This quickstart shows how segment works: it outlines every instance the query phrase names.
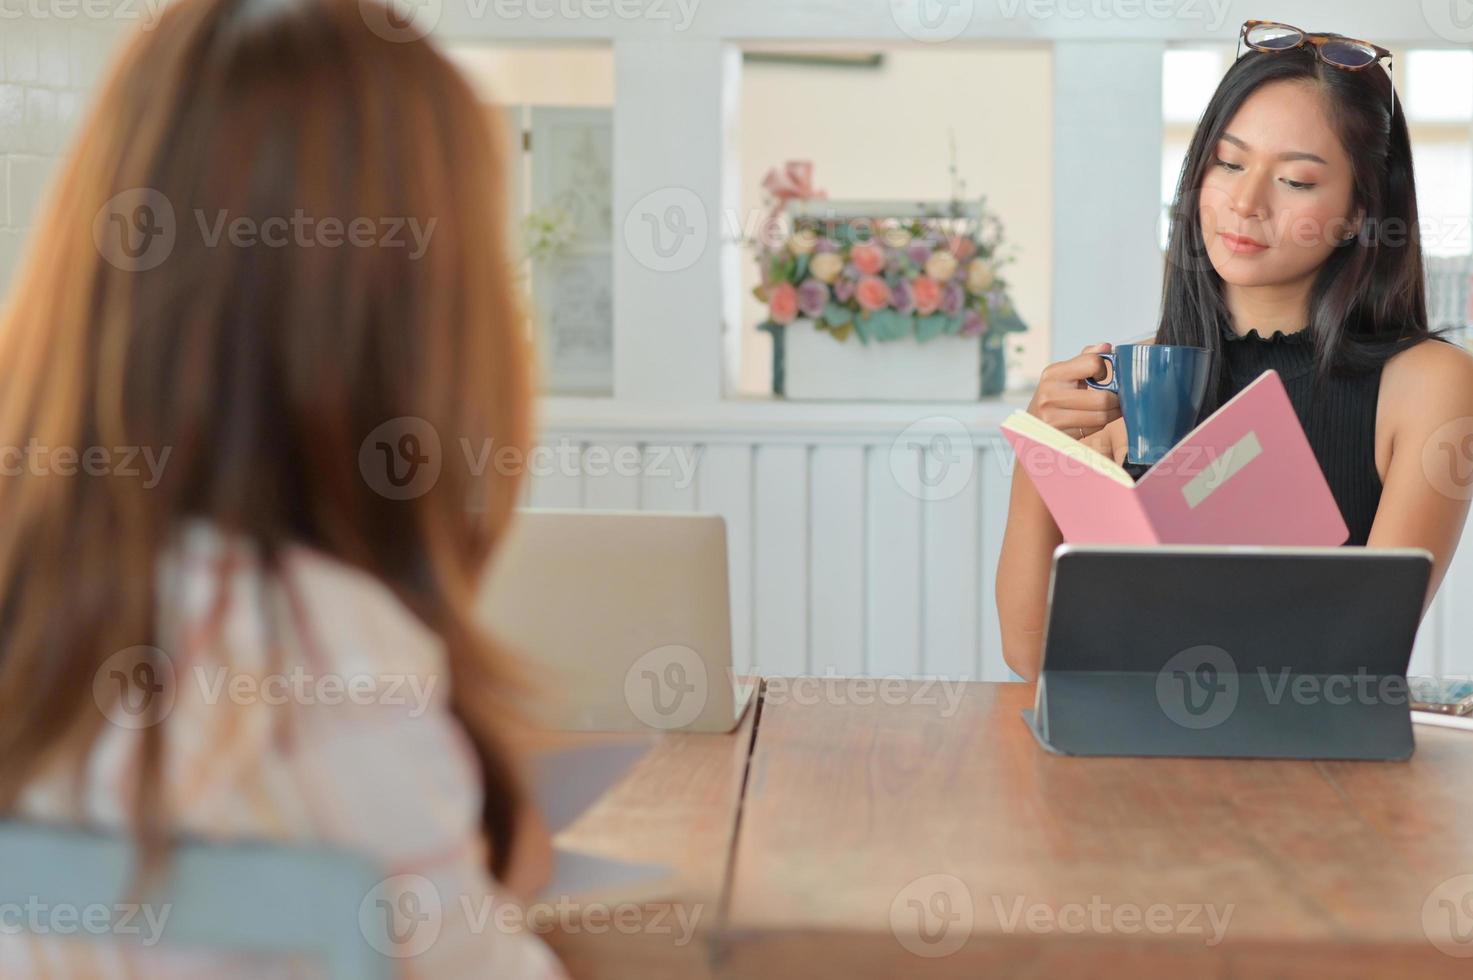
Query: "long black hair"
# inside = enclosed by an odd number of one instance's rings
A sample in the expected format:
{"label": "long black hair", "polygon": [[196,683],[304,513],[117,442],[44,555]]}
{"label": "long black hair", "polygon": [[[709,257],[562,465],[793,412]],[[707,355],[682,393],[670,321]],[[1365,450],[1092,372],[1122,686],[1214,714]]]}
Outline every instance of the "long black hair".
{"label": "long black hair", "polygon": [[1158,343],[1206,347],[1214,351],[1214,371],[1203,416],[1222,404],[1230,391],[1223,354],[1224,328],[1232,328],[1219,277],[1207,254],[1199,219],[1200,192],[1225,128],[1251,94],[1269,82],[1307,79],[1315,84],[1353,167],[1354,207],[1364,208],[1365,218],[1355,239],[1336,248],[1318,271],[1311,293],[1309,330],[1315,346],[1315,391],[1331,374],[1373,371],[1399,351],[1445,332],[1429,330],[1426,309],[1425,280],[1408,128],[1399,96],[1392,110],[1392,79],[1380,66],[1352,72],[1320,63],[1307,47],[1278,53],[1248,51],[1227,71],[1199,122],[1182,168],[1172,206]]}

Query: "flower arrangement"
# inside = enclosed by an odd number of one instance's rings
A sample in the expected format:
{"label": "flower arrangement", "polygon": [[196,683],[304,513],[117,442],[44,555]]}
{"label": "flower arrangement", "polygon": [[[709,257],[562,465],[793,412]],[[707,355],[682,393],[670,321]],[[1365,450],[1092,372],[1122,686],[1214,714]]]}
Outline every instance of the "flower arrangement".
{"label": "flower arrangement", "polygon": [[[920,343],[945,335],[969,337],[1026,330],[1026,325],[1015,315],[1001,271],[1012,259],[1002,254],[1003,230],[1000,221],[986,210],[985,197],[971,204],[958,198],[943,207],[915,206],[913,216],[840,217],[815,213],[809,207],[793,210],[786,230],[776,220],[768,222],[770,233],[755,243],[761,281],[753,293],[768,306],[768,320],[760,326],[770,332],[804,317],[842,342],[855,334],[861,342],[892,341],[914,335]],[[777,198],[774,218],[793,201],[818,197],[802,180],[796,191],[769,177],[768,186]]]}

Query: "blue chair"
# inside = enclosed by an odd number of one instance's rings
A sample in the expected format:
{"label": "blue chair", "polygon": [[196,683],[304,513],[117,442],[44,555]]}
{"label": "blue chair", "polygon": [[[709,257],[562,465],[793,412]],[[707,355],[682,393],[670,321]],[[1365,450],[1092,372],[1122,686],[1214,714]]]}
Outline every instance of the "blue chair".
{"label": "blue chair", "polygon": [[[167,876],[138,901],[170,908],[159,945],[308,957],[335,980],[389,980],[394,963],[371,946],[360,927],[359,906],[385,876],[362,855],[316,848],[258,843],[185,843],[174,846]],[[74,830],[16,822],[0,822],[0,906],[83,909],[135,900],[126,894],[132,868],[133,842]],[[129,942],[128,938],[108,934],[103,942]]]}

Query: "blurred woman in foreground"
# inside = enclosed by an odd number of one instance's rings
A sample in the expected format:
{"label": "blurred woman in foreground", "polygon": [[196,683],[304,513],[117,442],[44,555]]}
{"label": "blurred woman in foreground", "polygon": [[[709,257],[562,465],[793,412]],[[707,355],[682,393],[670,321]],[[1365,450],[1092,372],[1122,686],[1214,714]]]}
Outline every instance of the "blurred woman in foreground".
{"label": "blurred woman in foreground", "polygon": [[[0,325],[0,446],[24,448],[26,462],[0,479],[0,808],[12,818],[91,825],[136,837],[144,869],[166,868],[171,838],[269,839],[354,848],[375,857],[389,877],[383,908],[440,908],[432,937],[387,923],[384,931],[407,976],[559,977],[557,962],[537,939],[475,914],[543,884],[547,852],[499,734],[506,685],[496,652],[471,620],[473,592],[514,508],[517,478],[474,479],[459,450],[461,439],[524,451],[529,437],[528,353],[502,233],[502,161],[485,113],[453,68],[425,42],[370,29],[371,13],[352,0],[185,0],[132,42],[101,92],[42,215]],[[0,974],[189,974],[258,973],[264,963],[169,949],[139,952],[48,937],[0,937]]]}

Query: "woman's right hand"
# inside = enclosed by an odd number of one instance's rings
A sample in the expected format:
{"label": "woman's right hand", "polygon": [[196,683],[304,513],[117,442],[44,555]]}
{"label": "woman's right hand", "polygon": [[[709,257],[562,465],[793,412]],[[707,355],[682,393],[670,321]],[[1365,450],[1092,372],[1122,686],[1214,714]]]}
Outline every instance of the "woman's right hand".
{"label": "woman's right hand", "polygon": [[1121,416],[1118,394],[1090,388],[1083,383],[1086,378],[1095,379],[1104,372],[1105,363],[1098,355],[1111,351],[1111,343],[1100,343],[1085,347],[1080,355],[1048,365],[1043,371],[1027,411],[1054,428],[1081,440],[1098,431]]}

